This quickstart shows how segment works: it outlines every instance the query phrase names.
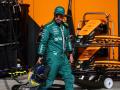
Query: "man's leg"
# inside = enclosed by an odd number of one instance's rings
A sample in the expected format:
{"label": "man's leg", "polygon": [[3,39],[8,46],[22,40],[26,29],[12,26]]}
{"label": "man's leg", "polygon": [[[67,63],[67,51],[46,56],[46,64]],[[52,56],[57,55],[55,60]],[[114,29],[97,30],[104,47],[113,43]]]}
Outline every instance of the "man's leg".
{"label": "man's leg", "polygon": [[48,63],[49,67],[50,67],[50,71],[48,75],[48,79],[46,81],[46,86],[42,87],[38,87],[40,88],[37,90],[47,90],[50,86],[51,88],[51,86],[53,83],[56,77],[58,70],[58,65],[54,62],[50,62],[52,63]]}
{"label": "man's leg", "polygon": [[47,81],[46,82],[46,87],[49,88],[53,83],[55,79],[58,72],[59,65],[58,58],[60,58],[53,54],[49,54],[51,55],[49,56],[47,61],[49,62],[47,62],[50,68],[50,72],[49,72]]}
{"label": "man's leg", "polygon": [[64,80],[65,84],[65,90],[74,90],[73,86],[74,82],[74,76],[72,74],[71,67],[69,62],[66,56],[65,55],[63,63],[61,65],[60,72],[59,72]]}

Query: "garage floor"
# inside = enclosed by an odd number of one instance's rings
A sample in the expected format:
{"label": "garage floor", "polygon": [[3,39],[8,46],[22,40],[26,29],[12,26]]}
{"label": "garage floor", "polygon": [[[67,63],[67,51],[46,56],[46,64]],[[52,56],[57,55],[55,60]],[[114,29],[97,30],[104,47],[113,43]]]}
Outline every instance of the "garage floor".
{"label": "garage floor", "polygon": [[[16,81],[9,78],[5,79],[0,79],[0,90],[11,90],[11,88],[13,85],[18,84]],[[60,80],[55,80],[53,87],[48,90],[63,90],[65,89],[60,89],[60,87],[64,87],[64,82]],[[120,90],[120,81],[114,81],[114,85],[112,89],[108,89],[111,90]],[[88,90],[86,89],[81,89],[79,86],[75,85],[74,86],[75,90]],[[28,81],[26,80],[26,76],[23,76],[22,79],[23,83],[24,82]],[[101,89],[94,89],[95,90],[108,90],[103,88]],[[92,90],[93,90],[93,89],[92,89]]]}

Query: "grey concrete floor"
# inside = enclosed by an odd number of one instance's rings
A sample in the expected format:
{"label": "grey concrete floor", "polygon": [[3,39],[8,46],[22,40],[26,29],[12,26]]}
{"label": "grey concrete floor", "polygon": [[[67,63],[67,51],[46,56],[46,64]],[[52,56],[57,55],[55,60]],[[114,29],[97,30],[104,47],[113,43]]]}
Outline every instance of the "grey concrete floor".
{"label": "grey concrete floor", "polygon": [[[5,79],[0,79],[0,90],[11,90],[11,87],[16,84],[18,84],[16,81],[9,78]],[[54,83],[53,88],[49,89],[52,90],[64,90],[62,89],[58,89],[59,84],[60,86],[64,86],[64,82],[60,80],[55,80]],[[120,81],[114,81],[114,83],[113,88],[109,89],[101,88],[103,89],[94,89],[95,90],[120,90]],[[86,89],[81,89],[79,86],[75,85],[74,86],[75,90],[88,90]],[[28,77],[26,76],[24,76],[19,78],[23,78],[22,79],[23,82],[27,82],[26,78]],[[93,89],[92,89],[92,90],[93,90]]]}

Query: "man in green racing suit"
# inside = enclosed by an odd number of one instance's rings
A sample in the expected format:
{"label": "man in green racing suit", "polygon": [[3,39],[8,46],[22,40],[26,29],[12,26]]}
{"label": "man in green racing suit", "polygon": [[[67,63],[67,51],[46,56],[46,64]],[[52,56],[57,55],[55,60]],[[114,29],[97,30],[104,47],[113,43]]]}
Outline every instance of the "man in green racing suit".
{"label": "man in green racing suit", "polygon": [[[70,63],[73,63],[72,46],[71,44],[69,32],[67,24],[63,22],[64,18],[65,12],[64,8],[62,6],[58,6],[58,8],[57,6],[54,12],[54,18],[49,24],[45,25],[45,26],[43,30],[42,37],[39,45],[38,52],[39,58],[37,62],[37,63],[41,63],[42,58],[46,51],[46,61],[50,68],[50,73],[49,71],[48,79],[46,81],[46,86],[41,89],[43,90],[47,90],[47,88],[48,88],[52,85],[54,80],[55,80],[57,74],[59,73],[62,77],[65,83],[65,90],[73,90],[74,78],[74,76],[72,74],[71,67]],[[69,54],[69,61],[66,54],[66,53],[67,51]],[[40,88],[39,90],[41,90]]]}

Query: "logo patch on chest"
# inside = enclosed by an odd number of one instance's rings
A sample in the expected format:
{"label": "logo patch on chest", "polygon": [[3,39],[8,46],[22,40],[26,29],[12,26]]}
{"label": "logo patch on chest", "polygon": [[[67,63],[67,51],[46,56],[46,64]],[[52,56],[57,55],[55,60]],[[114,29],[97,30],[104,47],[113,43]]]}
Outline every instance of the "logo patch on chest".
{"label": "logo patch on chest", "polygon": [[62,37],[57,37],[53,39],[56,41],[62,41]]}
{"label": "logo patch on chest", "polygon": [[59,34],[59,31],[57,27],[54,27],[53,30],[54,35]]}

